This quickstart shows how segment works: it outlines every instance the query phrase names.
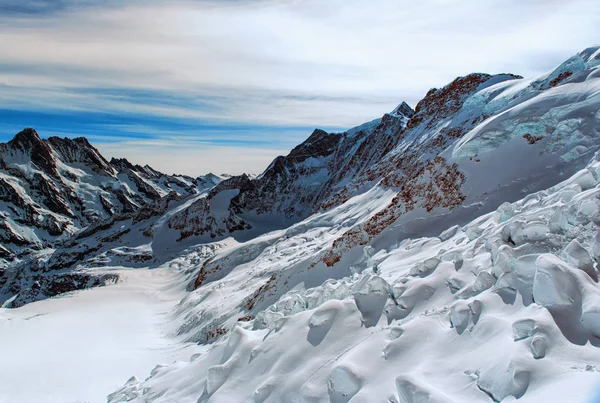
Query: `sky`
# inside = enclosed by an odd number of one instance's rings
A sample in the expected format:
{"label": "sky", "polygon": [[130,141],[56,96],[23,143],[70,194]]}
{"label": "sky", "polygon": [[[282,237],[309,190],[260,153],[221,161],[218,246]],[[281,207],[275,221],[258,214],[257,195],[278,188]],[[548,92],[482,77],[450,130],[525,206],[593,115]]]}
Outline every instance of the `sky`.
{"label": "sky", "polygon": [[596,0],[409,0],[9,0],[0,0],[0,141],[8,141],[23,127],[34,127],[41,136],[86,137],[107,157],[125,157],[134,163],[147,164],[166,173],[260,173],[276,155],[284,155],[318,128],[340,132],[389,112],[403,100],[414,106],[430,88],[443,86],[455,78],[473,72],[501,73],[510,72],[532,78],[552,69],[572,55],[600,41],[600,3]]}

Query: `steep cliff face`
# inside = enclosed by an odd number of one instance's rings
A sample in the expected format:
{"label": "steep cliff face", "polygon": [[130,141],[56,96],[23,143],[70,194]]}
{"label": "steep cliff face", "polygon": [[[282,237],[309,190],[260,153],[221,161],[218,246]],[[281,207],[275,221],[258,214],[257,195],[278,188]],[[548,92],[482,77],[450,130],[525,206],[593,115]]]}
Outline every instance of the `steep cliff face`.
{"label": "steep cliff face", "polygon": [[88,167],[94,172],[98,174],[110,177],[115,174],[115,166],[108,162],[99,152],[96,148],[92,146],[86,138],[81,137],[73,139],[55,137],[51,137],[46,141],[54,151],[57,158],[64,163],[69,164],[82,164]]}

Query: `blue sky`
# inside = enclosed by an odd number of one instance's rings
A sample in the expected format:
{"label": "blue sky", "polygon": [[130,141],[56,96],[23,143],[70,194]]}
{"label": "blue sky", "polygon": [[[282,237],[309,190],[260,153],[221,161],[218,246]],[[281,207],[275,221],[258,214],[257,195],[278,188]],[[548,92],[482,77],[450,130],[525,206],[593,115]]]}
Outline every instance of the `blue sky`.
{"label": "blue sky", "polygon": [[442,86],[457,76],[476,71],[495,73],[511,72],[530,77],[544,73],[600,38],[600,3],[588,0],[469,0],[434,0],[423,2],[400,0],[197,0],[181,1],[151,0],[0,0],[0,141],[6,141],[24,126],[35,127],[42,136],[86,136],[108,157],[126,157],[136,163],[149,164],[161,170],[195,175],[209,172],[260,173],[276,155],[285,154],[317,127],[337,132],[380,116],[404,100],[413,106],[431,87]]}

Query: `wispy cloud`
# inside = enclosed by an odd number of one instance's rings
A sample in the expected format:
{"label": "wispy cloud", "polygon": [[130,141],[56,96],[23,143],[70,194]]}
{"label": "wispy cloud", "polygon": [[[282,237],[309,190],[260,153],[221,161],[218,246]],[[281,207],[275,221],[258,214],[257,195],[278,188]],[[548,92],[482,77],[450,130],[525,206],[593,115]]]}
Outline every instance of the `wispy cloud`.
{"label": "wispy cloud", "polygon": [[144,165],[151,161],[154,168],[166,173],[187,174],[192,176],[200,174],[195,167],[207,167],[201,173],[212,172],[218,174],[224,173],[231,174],[252,173],[257,174],[263,171],[276,156],[286,154],[290,149],[254,148],[243,147],[238,145],[221,146],[211,145],[203,145],[199,147],[195,142],[165,140],[157,141],[129,140],[118,144],[112,143],[98,143],[98,148],[104,155],[120,157],[125,153],[130,161]]}
{"label": "wispy cloud", "polygon": [[[405,0],[284,0],[226,1],[197,0],[183,1],[148,0],[0,0],[0,109],[0,128],[4,138],[14,134],[8,130],[19,125],[41,125],[50,133],[83,134],[121,143],[144,133],[151,139],[192,138],[198,150],[208,144],[232,147],[239,140],[245,147],[255,135],[254,149],[286,150],[316,127],[337,128],[350,127],[383,114],[404,99],[414,105],[430,87],[443,85],[455,77],[474,71],[518,73],[527,76],[540,74],[597,40],[600,33],[600,3],[590,0],[497,0],[483,1],[434,0],[423,3]],[[205,163],[187,169],[206,170]]]}

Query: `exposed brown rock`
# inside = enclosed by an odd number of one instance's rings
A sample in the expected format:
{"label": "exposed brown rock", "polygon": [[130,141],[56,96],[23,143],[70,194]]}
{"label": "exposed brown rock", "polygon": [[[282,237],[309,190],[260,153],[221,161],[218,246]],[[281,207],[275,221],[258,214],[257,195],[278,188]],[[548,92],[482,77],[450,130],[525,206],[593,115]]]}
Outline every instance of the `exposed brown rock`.
{"label": "exposed brown rock", "polygon": [[266,283],[257,289],[244,304],[244,308],[248,311],[252,310],[258,302],[265,298],[269,291],[275,287],[277,278],[275,274],[273,274]]}
{"label": "exposed brown rock", "polygon": [[573,73],[569,71],[565,71],[561,73],[555,78],[548,83],[549,88],[555,87],[557,86],[567,79],[573,75]]}
{"label": "exposed brown rock", "polygon": [[529,133],[526,134],[522,136],[530,145],[534,145],[535,144],[539,141],[543,139],[543,136],[534,136]]}

